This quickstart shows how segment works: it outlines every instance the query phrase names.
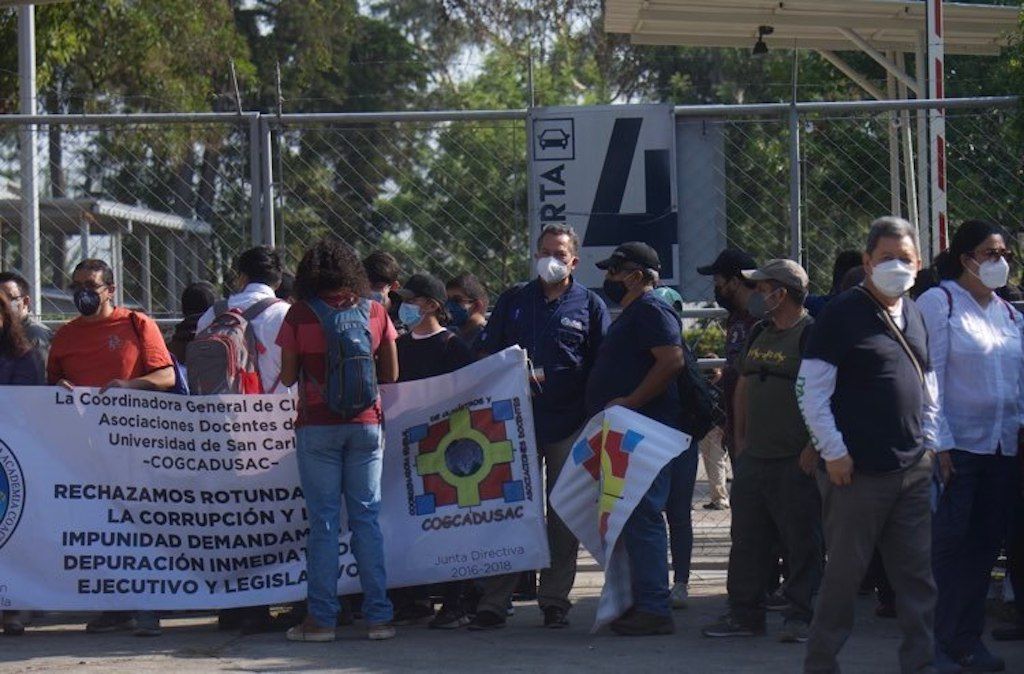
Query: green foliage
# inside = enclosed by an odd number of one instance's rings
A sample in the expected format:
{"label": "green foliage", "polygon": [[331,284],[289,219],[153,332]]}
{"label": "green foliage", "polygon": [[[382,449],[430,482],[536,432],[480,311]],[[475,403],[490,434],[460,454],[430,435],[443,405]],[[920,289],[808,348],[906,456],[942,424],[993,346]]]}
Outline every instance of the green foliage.
{"label": "green foliage", "polygon": [[[43,5],[37,8],[40,104],[49,112],[233,111],[237,106],[267,112],[352,112],[413,109],[505,109],[544,105],[644,102],[703,103],[788,102],[795,95],[801,100],[840,100],[861,97],[863,92],[816,54],[774,49],[764,58],[752,59],[747,50],[636,46],[604,31],[602,0],[107,0]],[[328,234],[340,236],[366,252],[379,246],[395,253],[407,267],[449,276],[467,269],[481,274],[495,292],[529,275],[526,218],[525,131],[520,121],[462,124],[370,124],[275,128],[278,239],[294,262],[311,241]],[[211,254],[202,275],[216,277],[224,258],[248,240],[248,129],[224,125],[92,130],[47,129],[51,146],[69,148],[52,159],[46,185],[52,195],[99,195],[210,221],[222,246],[220,258]],[[802,127],[806,250],[814,288],[825,289],[835,252],[858,245],[872,217],[889,209],[886,115],[806,118]],[[788,252],[788,129],[785,118],[722,121],[726,158],[726,218],[729,241],[763,258]],[[1020,114],[949,115],[950,203],[953,221],[980,214],[1014,226],[1024,197]],[[1024,92],[1024,39],[1017,38],[1002,58],[949,56],[947,90],[952,96]],[[17,109],[16,13],[0,9],[0,113]],[[884,70],[864,54],[842,54],[874,83],[884,86]],[[0,158],[13,153],[13,136],[0,137]],[[229,64],[237,70],[241,100],[236,102]],[[166,253],[158,247],[152,253],[154,265]]]}

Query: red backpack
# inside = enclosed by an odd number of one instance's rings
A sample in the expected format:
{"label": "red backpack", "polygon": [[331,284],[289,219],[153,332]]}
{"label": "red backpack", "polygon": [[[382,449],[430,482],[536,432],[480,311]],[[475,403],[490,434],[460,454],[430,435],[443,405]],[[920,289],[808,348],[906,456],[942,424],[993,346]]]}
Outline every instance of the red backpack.
{"label": "red backpack", "polygon": [[262,393],[276,388],[278,381],[273,382],[270,387],[264,387],[259,371],[258,356],[267,350],[257,339],[251,322],[268,308],[282,300],[275,298],[264,298],[243,311],[228,308],[227,300],[221,300],[214,305],[214,318],[210,325],[198,334],[186,347],[186,363],[189,391],[194,395]]}

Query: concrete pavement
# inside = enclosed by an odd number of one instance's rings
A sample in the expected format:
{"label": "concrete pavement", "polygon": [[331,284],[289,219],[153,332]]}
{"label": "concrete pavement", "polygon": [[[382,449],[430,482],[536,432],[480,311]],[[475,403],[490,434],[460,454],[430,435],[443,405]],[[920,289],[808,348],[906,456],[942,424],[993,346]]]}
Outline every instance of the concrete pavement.
{"label": "concrete pavement", "polygon": [[[339,629],[339,641],[329,644],[291,644],[280,634],[249,636],[218,632],[212,616],[164,619],[164,637],[142,639],[129,634],[85,635],[81,622],[66,624],[70,616],[51,615],[21,638],[0,638],[0,672],[66,671],[115,673],[156,672],[525,672],[546,671],[595,673],[670,669],[677,672],[799,672],[804,646],[778,643],[774,635],[781,626],[781,616],[770,615],[768,636],[759,638],[710,640],[699,636],[699,628],[725,611],[725,597],[720,578],[694,581],[690,608],[675,612],[677,633],[666,637],[624,638],[604,632],[592,636],[589,631],[600,589],[601,575],[592,564],[584,564],[574,595],[577,604],[571,615],[572,627],[558,631],[539,628],[541,616],[534,604],[518,604],[507,628],[491,632],[433,631],[422,625],[401,628],[395,641],[367,642],[360,624]],[[841,658],[844,672],[876,673],[897,671],[898,630],[896,621],[874,618],[872,598],[859,599],[857,627]],[[1024,672],[1024,642],[990,645],[1007,659],[1009,672]]]}

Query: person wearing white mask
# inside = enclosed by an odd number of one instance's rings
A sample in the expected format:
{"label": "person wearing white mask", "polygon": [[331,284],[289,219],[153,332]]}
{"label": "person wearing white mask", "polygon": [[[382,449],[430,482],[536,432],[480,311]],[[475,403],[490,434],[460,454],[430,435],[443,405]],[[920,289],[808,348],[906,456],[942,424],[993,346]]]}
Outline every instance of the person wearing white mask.
{"label": "person wearing white mask", "polygon": [[[532,399],[538,450],[544,459],[546,484],[549,494],[571,449],[571,444],[585,421],[584,392],[587,380],[610,323],[609,313],[603,299],[573,279],[572,272],[578,264],[579,239],[573,228],[563,225],[547,225],[539,235],[535,257],[536,279],[509,289],[500,296],[485,327],[478,337],[474,349],[479,355],[490,355],[516,344],[526,350],[533,366]],[[575,579],[578,541],[554,511],[550,509],[546,523],[552,564],[541,572],[538,599],[545,627],[560,628],[568,626],[569,594]],[[505,627],[508,603],[518,583],[519,573],[488,578],[483,581],[483,595],[469,629],[476,631]]]}
{"label": "person wearing white mask", "polygon": [[938,439],[938,457],[942,489],[933,518],[932,550],[935,579],[938,590],[935,629],[939,657],[951,659],[970,671],[1004,671],[1006,662],[989,652],[981,640],[990,575],[1008,529],[1010,516],[1020,485],[1020,470],[1017,464],[1018,433],[1021,429],[1024,356],[1021,332],[1024,318],[994,292],[1008,283],[1010,251],[999,226],[975,219],[964,223],[957,231],[939,269],[942,282],[917,299],[929,333],[929,356],[937,376],[939,395],[937,413],[924,420]]}
{"label": "person wearing white mask", "polygon": [[805,672],[838,672],[837,656],[852,630],[857,591],[876,546],[881,552],[894,589],[903,642],[899,654],[901,672],[935,671],[933,627],[936,592],[931,566],[931,495],[934,435],[929,435],[923,420],[935,411],[936,379],[929,366],[927,335],[921,312],[906,295],[921,267],[915,229],[905,219],[885,216],[871,224],[863,259],[867,276],[864,283],[836,297],[821,311],[808,339],[796,384],[797,400],[814,445],[825,465],[816,472],[822,499],[822,518],[828,558],[807,645]]}

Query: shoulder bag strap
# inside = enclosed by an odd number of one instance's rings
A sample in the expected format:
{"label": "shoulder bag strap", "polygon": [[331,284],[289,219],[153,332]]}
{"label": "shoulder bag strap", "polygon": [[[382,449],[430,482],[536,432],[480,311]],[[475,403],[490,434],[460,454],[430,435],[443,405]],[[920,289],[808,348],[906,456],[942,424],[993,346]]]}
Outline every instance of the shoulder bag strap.
{"label": "shoulder bag strap", "polygon": [[941,285],[937,286],[945,293],[948,302],[948,306],[947,319],[951,319],[952,314],[953,310],[953,298],[951,293],[948,288]]}
{"label": "shoulder bag strap", "polygon": [[[886,325],[892,335],[898,342],[910,359],[915,369],[922,384],[925,382],[924,370],[921,365],[906,339],[903,333],[895,323],[888,310],[871,295],[869,291],[862,286],[855,287],[870,299],[876,306],[883,321]],[[903,301],[911,301],[908,298]]]}

